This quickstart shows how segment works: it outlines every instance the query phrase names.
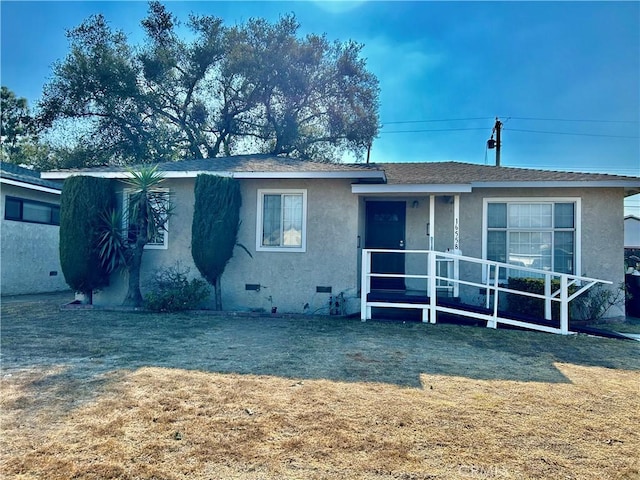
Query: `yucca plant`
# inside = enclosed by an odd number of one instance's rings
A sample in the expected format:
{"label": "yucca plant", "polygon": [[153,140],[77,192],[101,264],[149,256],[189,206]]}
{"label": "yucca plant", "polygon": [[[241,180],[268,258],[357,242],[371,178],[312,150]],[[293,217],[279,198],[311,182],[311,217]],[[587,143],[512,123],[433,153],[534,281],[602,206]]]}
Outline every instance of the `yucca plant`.
{"label": "yucca plant", "polygon": [[98,248],[102,266],[109,274],[127,266],[127,254],[128,250],[123,232],[123,217],[120,210],[111,209],[100,214],[101,228],[98,237]]}
{"label": "yucca plant", "polygon": [[123,305],[139,307],[143,302],[140,286],[140,274],[144,247],[166,229],[166,225],[173,208],[166,192],[159,190],[164,180],[162,173],[157,170],[157,165],[136,170],[128,169],[129,176],[124,182],[126,186],[128,198],[123,212],[109,211],[103,214],[103,227],[99,239],[100,254],[103,266],[111,271],[125,267],[128,273],[128,290]]}

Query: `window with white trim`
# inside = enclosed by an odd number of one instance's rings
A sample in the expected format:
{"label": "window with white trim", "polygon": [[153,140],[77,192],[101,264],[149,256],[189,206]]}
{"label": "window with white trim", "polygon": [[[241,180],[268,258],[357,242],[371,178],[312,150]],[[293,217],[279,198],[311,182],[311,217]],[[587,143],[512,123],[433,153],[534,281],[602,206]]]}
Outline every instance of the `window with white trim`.
{"label": "window with white trim", "polygon": [[292,189],[282,190],[259,189],[258,193],[256,247],[257,251],[306,252],[306,203],[307,191],[303,189],[297,190]]}
{"label": "window with white trim", "polygon": [[576,242],[578,226],[577,217],[577,201],[487,201],[485,210],[486,240],[484,248],[486,259],[526,267],[572,274],[576,274],[577,247]]}
{"label": "window with white trim", "polygon": [[[163,225],[148,242],[145,246],[146,249],[168,249],[168,228],[169,224],[168,213],[170,206],[170,193],[168,189],[158,189],[150,192],[149,197],[154,214],[158,218],[157,222]],[[136,231],[129,223],[129,205],[134,192],[127,188],[123,193],[123,229],[128,235],[130,241],[135,239]]]}

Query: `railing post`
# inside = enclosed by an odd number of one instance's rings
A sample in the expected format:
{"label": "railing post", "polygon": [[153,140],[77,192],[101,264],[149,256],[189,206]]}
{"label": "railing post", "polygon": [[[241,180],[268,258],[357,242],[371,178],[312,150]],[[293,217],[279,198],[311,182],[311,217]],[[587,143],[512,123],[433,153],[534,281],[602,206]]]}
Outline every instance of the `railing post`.
{"label": "railing post", "polygon": [[568,278],[566,274],[562,274],[560,280],[561,285],[560,286],[561,290],[560,293],[561,297],[560,308],[560,327],[561,333],[565,335],[569,333],[569,319],[568,310],[569,312],[568,303]]}
{"label": "railing post", "polygon": [[429,297],[430,301],[429,312],[429,323],[436,324],[437,299],[436,297],[437,293],[437,289],[436,282],[434,277],[437,275],[436,268],[436,251],[428,251],[429,279]]}
{"label": "railing post", "polygon": [[498,292],[499,282],[499,265],[495,264],[495,271],[493,284],[494,292],[493,317],[493,321],[487,321],[487,327],[497,329],[498,308],[499,290]]}
{"label": "railing post", "polygon": [[487,268],[486,269],[485,281],[486,285],[485,294],[486,299],[485,302],[485,308],[489,310],[490,304],[490,287],[489,287],[491,280],[491,267],[488,263],[483,266]]}
{"label": "railing post", "polygon": [[362,249],[361,282],[361,320],[365,321],[371,318],[371,308],[367,306],[367,298],[370,291],[370,275],[369,275],[371,268],[371,252],[366,249]]}
{"label": "railing post", "polygon": [[552,290],[551,286],[552,280],[550,274],[545,274],[545,283],[544,287],[545,303],[545,320],[552,320],[552,307],[551,294]]}
{"label": "railing post", "polygon": [[[459,297],[459,260],[458,258],[454,258],[453,263],[453,276],[454,280],[453,287],[453,295],[455,298]],[[460,250],[454,250],[454,254],[459,255],[460,255]]]}

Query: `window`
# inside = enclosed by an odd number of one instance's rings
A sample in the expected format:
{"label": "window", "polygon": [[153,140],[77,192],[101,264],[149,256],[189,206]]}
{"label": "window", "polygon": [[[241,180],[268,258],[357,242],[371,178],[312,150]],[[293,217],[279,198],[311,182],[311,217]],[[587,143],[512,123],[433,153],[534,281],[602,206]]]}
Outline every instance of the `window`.
{"label": "window", "polygon": [[5,219],[10,220],[33,223],[56,225],[60,225],[60,209],[59,205],[43,202],[7,196],[5,199]]}
{"label": "window", "polygon": [[301,252],[306,251],[306,190],[258,190],[257,240],[256,247],[258,251],[278,251]]}
{"label": "window", "polygon": [[[168,249],[168,225],[169,221],[167,217],[170,206],[169,190],[165,189],[158,189],[150,193],[150,200],[154,214],[157,218],[157,222],[162,224],[162,228],[158,231],[154,237],[149,240],[145,247],[149,249]],[[129,240],[135,242],[136,230],[133,225],[129,225],[129,206],[134,193],[130,190],[124,190],[123,211],[126,212],[123,216],[124,230],[128,232]]]}
{"label": "window", "polygon": [[484,251],[487,259],[524,267],[574,274],[580,271],[576,264],[577,255],[578,209],[579,203],[577,199],[552,201],[534,201],[520,200],[499,201],[485,200],[485,217],[486,233]]}

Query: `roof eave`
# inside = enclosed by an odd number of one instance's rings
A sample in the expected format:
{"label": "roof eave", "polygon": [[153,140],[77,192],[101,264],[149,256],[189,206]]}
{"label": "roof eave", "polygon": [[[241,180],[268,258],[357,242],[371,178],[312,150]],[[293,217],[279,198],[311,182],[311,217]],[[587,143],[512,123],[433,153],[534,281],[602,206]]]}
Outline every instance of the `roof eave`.
{"label": "roof eave", "polygon": [[630,180],[582,180],[578,181],[565,180],[561,181],[511,181],[501,182],[497,181],[485,182],[472,182],[473,188],[623,188],[625,197],[640,193],[640,181]]}
{"label": "roof eave", "polygon": [[471,185],[467,184],[352,184],[351,189],[353,194],[427,194],[438,193],[443,194],[470,193],[472,190]]}
{"label": "roof eave", "polygon": [[0,183],[16,186],[33,190],[38,191],[60,195],[61,193],[61,188],[55,188],[28,182],[11,179],[3,177],[0,179]]}
{"label": "roof eave", "polygon": [[[191,170],[189,171],[160,171],[164,178],[170,179],[187,178],[194,178],[201,174],[205,174],[242,179],[354,179],[377,180],[385,183],[386,179],[383,171],[379,170],[361,171],[338,171],[320,172],[298,171],[288,171],[284,172],[278,171],[221,171]],[[112,179],[125,179],[130,178],[130,174],[125,171],[84,171],[80,172],[62,171],[42,172],[42,178],[53,180],[60,180],[79,175],[90,176]]]}

